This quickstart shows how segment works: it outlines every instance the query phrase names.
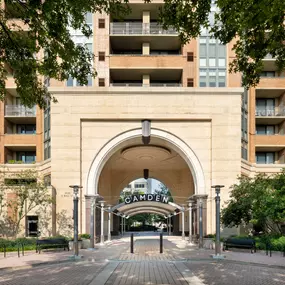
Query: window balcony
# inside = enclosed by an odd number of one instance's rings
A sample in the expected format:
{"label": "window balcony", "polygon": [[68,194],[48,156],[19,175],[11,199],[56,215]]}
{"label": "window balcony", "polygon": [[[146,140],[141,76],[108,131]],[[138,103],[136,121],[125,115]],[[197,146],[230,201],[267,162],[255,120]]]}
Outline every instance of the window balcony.
{"label": "window balcony", "polygon": [[13,145],[23,145],[36,146],[37,140],[37,136],[34,134],[5,134],[4,139],[4,145],[10,146]]}
{"label": "window balcony", "polygon": [[113,35],[178,35],[177,31],[172,28],[165,30],[157,23],[150,23],[128,22],[112,22],[114,23],[110,23],[110,34]]}
{"label": "window balcony", "polygon": [[141,87],[144,85],[141,83],[128,83],[119,82],[115,83],[110,83],[110,86],[113,87]]}
{"label": "window balcony", "polygon": [[13,123],[20,124],[18,123],[27,124],[35,124],[36,122],[36,107],[30,108],[20,105],[6,105],[5,108],[5,118],[12,122]]}
{"label": "window balcony", "polygon": [[150,87],[182,87],[182,84],[180,83],[150,83]]}
{"label": "window balcony", "polygon": [[256,151],[279,151],[285,148],[285,135],[274,134],[272,135],[256,135],[255,138],[255,145]]}

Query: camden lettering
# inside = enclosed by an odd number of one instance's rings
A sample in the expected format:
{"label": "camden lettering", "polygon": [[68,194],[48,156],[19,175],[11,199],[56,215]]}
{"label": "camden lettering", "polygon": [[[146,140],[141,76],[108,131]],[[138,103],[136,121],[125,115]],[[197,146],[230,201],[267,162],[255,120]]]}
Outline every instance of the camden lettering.
{"label": "camden lettering", "polygon": [[163,195],[151,194],[138,194],[140,195],[135,195],[129,196],[125,198],[125,204],[132,204],[130,203],[145,201],[158,202],[167,204],[169,201],[169,197]]}

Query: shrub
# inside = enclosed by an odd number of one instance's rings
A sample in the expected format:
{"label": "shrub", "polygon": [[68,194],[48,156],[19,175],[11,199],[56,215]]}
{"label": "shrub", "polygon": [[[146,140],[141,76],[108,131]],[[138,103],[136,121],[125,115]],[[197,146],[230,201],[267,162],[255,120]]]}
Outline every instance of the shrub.
{"label": "shrub", "polygon": [[85,234],[81,234],[79,235],[79,239],[90,239],[91,237],[91,235],[86,233]]}

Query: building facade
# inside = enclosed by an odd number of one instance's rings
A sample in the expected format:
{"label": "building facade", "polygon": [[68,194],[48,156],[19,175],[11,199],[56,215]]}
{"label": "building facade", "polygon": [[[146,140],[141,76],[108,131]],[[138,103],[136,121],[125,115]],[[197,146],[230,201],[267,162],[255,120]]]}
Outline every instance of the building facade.
{"label": "building facade", "polygon": [[[158,23],[158,11],[163,1],[142,4],[130,0],[132,12],[122,21],[105,14],[86,14],[87,23],[93,28],[93,37],[86,39],[79,31],[70,31],[76,44],[86,44],[95,55],[94,65],[99,75],[94,79],[90,78],[87,86],[78,86],[76,79],[70,78],[65,82],[48,80],[49,91],[57,97],[58,103],[49,105],[44,111],[36,107],[31,109],[22,107],[17,97],[16,87],[11,74],[8,78],[6,87],[7,95],[5,101],[0,104],[0,162],[5,170],[13,172],[29,168],[37,169],[50,183],[56,204],[52,209],[52,232],[56,234],[58,226],[55,215],[64,212],[70,218],[73,214],[73,193],[69,185],[78,184],[82,186],[79,196],[79,231],[84,234],[90,230],[91,199],[99,194],[105,202],[105,206],[112,207],[118,203],[120,192],[132,181],[143,176],[143,170],[148,169],[150,178],[158,179],[169,188],[176,204],[187,206],[190,197],[203,202],[204,233],[213,233],[215,229],[215,193],[211,186],[217,184],[225,185],[221,194],[222,204],[229,199],[230,187],[239,175],[253,176],[261,172],[272,173],[280,171],[284,166],[284,152],[285,144],[284,127],[285,115],[284,110],[285,74],[277,74],[273,58],[264,58],[264,71],[259,85],[246,91],[241,86],[241,74],[229,74],[228,65],[235,56],[232,43],[225,46],[210,37],[205,29],[199,37],[182,46],[177,33],[173,29],[163,30]],[[150,123],[150,144],[142,143],[142,123],[145,119]],[[194,231],[198,231],[198,212],[196,208],[193,223]],[[175,218],[176,230],[181,231],[181,215]],[[112,216],[112,231],[117,232],[118,222]],[[185,230],[189,229],[186,213]],[[105,220],[105,233],[108,224]],[[222,232],[227,235],[227,228]]]}

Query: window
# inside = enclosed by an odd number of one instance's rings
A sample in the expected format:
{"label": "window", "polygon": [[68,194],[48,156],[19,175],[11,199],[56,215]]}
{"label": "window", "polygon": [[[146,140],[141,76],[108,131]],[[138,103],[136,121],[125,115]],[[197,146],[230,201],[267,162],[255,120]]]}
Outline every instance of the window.
{"label": "window", "polygon": [[256,128],[256,134],[261,135],[274,135],[275,133],[275,129],[274,125],[257,125]]}
{"label": "window", "polygon": [[187,87],[194,87],[194,79],[192,78],[188,78],[187,81]]}
{"label": "window", "polygon": [[275,114],[275,100],[273,99],[256,99],[256,115],[259,116],[274,116]]}
{"label": "window", "polygon": [[187,55],[187,61],[189,62],[193,62],[194,61],[194,57],[193,52],[188,52]]}
{"label": "window", "polygon": [[241,155],[243,159],[247,160],[248,156],[247,148],[246,148],[242,146],[241,149]]}
{"label": "window", "polygon": [[256,155],[256,163],[259,164],[274,164],[274,160],[275,154],[274,152],[257,152]]}
{"label": "window", "polygon": [[104,87],[105,85],[105,78],[99,78],[99,87]]}
{"label": "window", "polygon": [[51,186],[51,175],[50,174],[45,176],[44,177],[44,184],[47,188],[47,186]]}
{"label": "window", "polygon": [[98,55],[99,61],[105,61],[105,52],[99,52],[99,57]]}
{"label": "window", "polygon": [[104,29],[105,27],[105,19],[99,19],[98,22],[99,29]]}
{"label": "window", "polygon": [[24,163],[28,163],[26,164],[33,163],[36,161],[36,152],[32,151],[22,151],[24,152],[18,151],[20,152],[16,152],[16,160],[18,161],[22,161]]}
{"label": "window", "polygon": [[275,77],[275,72],[273,71],[264,71],[260,73],[260,76],[263,77]]}
{"label": "window", "polygon": [[92,13],[88,12],[85,16],[85,18],[87,25],[92,26],[93,25],[92,16],[93,16]]}
{"label": "window", "polygon": [[68,79],[66,83],[67,85],[67,87],[71,87],[75,86],[79,87],[84,86],[92,86],[92,78],[90,74],[88,77],[88,80],[87,85],[83,85],[78,82],[77,79],[70,77]]}
{"label": "window", "polygon": [[36,132],[36,125],[34,124],[30,124],[32,125],[26,124],[28,125],[17,125],[17,134],[35,134]]}
{"label": "window", "polygon": [[26,217],[27,221],[27,225],[26,234],[28,237],[37,237],[38,235],[38,216],[28,216]]}

